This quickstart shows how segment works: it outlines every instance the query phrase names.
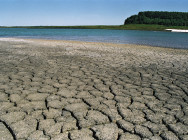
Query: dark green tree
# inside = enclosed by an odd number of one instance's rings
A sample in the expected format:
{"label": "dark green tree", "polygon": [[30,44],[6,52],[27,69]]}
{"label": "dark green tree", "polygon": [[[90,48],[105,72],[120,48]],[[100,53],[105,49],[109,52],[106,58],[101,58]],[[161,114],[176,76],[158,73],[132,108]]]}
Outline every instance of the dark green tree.
{"label": "dark green tree", "polygon": [[160,25],[175,26],[188,26],[188,12],[174,12],[158,11],[146,11],[144,12],[139,12],[138,15],[134,15],[130,17],[129,17],[125,20],[124,24],[156,24]]}

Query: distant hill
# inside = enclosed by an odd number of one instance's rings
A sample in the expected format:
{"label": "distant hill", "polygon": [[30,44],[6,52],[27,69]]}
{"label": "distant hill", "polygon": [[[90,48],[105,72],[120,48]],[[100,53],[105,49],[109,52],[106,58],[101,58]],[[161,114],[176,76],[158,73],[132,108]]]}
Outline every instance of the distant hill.
{"label": "distant hill", "polygon": [[129,24],[154,24],[170,26],[188,26],[188,12],[172,12],[156,11],[145,11],[143,12],[139,12],[138,15],[134,15],[130,17],[129,17],[125,20],[124,25]]}

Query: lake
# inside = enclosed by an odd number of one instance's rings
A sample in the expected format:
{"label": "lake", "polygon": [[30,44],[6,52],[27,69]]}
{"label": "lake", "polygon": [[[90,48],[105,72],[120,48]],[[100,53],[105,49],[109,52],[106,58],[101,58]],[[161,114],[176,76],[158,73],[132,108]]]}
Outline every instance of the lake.
{"label": "lake", "polygon": [[62,40],[74,40],[78,41],[99,42],[107,42],[111,43],[130,44],[135,44],[146,45],[163,47],[188,49],[188,33],[177,33],[171,32],[153,31],[149,31],[127,30],[115,30],[93,29],[37,29],[17,28],[0,28],[0,37],[2,38],[6,37],[23,38],[47,39]]}

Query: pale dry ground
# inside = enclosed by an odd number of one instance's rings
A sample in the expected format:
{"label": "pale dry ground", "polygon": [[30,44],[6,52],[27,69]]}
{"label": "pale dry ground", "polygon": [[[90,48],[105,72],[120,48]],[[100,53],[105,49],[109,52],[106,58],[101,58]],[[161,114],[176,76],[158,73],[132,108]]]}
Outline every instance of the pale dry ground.
{"label": "pale dry ground", "polygon": [[0,39],[0,139],[5,139],[9,140],[13,139],[46,140],[50,139],[57,140],[135,140],[143,139],[144,140],[188,140],[188,50],[181,50],[160,48],[135,45],[127,45],[100,43],[93,43],[70,41],[64,41],[20,39],[5,39]]}

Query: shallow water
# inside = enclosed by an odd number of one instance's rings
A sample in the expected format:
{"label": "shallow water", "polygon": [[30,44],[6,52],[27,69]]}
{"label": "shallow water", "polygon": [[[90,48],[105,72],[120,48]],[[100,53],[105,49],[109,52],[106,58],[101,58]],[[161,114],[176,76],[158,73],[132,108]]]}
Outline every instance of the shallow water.
{"label": "shallow water", "polygon": [[149,31],[127,30],[114,30],[92,29],[36,29],[16,28],[0,28],[0,37],[8,37],[29,38],[47,39],[64,40],[75,40],[79,41],[98,42],[107,42],[111,43],[130,44],[137,44],[155,46],[174,48],[179,48],[188,49],[188,33],[175,33],[171,32],[153,31]]}

